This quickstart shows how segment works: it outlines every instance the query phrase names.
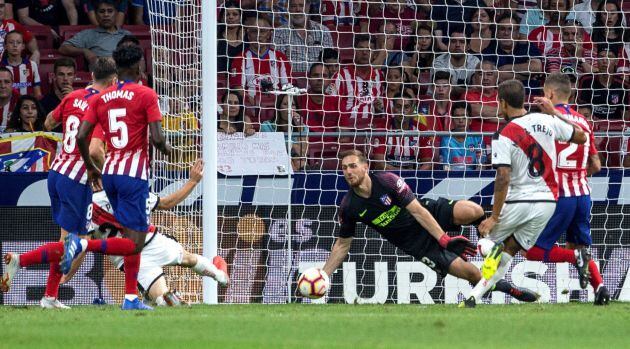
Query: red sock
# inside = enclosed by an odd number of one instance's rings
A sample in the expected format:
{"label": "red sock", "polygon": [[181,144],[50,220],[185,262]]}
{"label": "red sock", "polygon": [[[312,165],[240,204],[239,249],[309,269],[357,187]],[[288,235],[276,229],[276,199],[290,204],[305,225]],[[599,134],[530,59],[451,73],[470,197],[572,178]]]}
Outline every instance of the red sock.
{"label": "red sock", "polygon": [[566,262],[571,263],[575,263],[576,259],[574,250],[563,248],[556,246],[552,247],[552,249],[547,251],[539,247],[535,246],[527,250],[526,257],[528,260],[549,262],[556,263]]}
{"label": "red sock", "polygon": [[31,265],[38,264],[47,263],[58,264],[63,254],[63,242],[51,242],[43,245],[35,249],[20,255],[20,267],[26,267]]}
{"label": "red sock", "polygon": [[108,255],[116,255],[125,256],[133,254],[135,249],[135,244],[132,240],[125,238],[107,238],[109,239],[88,240],[88,244],[87,251],[93,252],[97,252]]}
{"label": "red sock", "polygon": [[590,260],[589,262],[590,282],[595,292],[599,286],[599,285],[603,283],[603,280],[596,264],[594,260]]}
{"label": "red sock", "polygon": [[137,281],[140,265],[141,257],[139,253],[134,255],[129,255],[124,257],[125,288],[125,294],[138,294],[137,289]]}
{"label": "red sock", "polygon": [[50,264],[49,273],[46,286],[45,296],[56,298],[58,297],[58,293],[59,285],[62,275],[58,261],[56,262],[51,262]]}

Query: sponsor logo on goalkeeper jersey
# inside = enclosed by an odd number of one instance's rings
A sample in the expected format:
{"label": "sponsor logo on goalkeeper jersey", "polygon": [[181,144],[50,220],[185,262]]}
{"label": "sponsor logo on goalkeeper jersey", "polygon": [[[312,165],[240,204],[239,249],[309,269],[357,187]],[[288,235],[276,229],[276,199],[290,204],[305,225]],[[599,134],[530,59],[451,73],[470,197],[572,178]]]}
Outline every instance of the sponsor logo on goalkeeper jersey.
{"label": "sponsor logo on goalkeeper jersey", "polygon": [[367,212],[367,210],[366,208],[363,212],[359,213],[359,217],[363,217]]}
{"label": "sponsor logo on goalkeeper jersey", "polygon": [[401,210],[401,208],[397,206],[393,206],[392,208],[385,212],[381,214],[376,218],[372,221],[372,224],[379,227],[385,227],[388,225],[397,217]]}

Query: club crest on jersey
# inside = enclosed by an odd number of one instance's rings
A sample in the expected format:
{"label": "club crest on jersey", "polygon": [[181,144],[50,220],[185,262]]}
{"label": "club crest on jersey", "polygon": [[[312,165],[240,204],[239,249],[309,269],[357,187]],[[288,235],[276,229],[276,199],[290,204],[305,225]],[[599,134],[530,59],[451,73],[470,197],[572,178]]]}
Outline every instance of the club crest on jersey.
{"label": "club crest on jersey", "polygon": [[392,202],[390,197],[386,194],[382,196],[381,195],[380,199],[383,204],[387,206],[391,205]]}
{"label": "club crest on jersey", "polygon": [[611,95],[611,103],[614,104],[618,104],[619,102],[619,95],[615,94],[616,95]]}

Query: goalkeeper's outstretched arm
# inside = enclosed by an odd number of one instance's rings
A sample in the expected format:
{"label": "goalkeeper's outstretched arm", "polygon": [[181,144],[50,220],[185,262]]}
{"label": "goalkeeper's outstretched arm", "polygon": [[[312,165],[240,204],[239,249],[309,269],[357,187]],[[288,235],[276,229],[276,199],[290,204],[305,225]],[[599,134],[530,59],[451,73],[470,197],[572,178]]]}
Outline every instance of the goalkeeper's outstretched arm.
{"label": "goalkeeper's outstretched arm", "polygon": [[349,237],[350,238],[337,238],[330,255],[325,264],[323,270],[329,277],[346,258],[350,249],[353,238]]}
{"label": "goalkeeper's outstretched arm", "polygon": [[198,184],[201,180],[203,176],[203,168],[204,164],[202,160],[198,159],[190,169],[190,177],[188,181],[184,185],[184,186],[175,192],[167,196],[160,198],[157,208],[159,210],[169,210],[171,209],[186,199]]}

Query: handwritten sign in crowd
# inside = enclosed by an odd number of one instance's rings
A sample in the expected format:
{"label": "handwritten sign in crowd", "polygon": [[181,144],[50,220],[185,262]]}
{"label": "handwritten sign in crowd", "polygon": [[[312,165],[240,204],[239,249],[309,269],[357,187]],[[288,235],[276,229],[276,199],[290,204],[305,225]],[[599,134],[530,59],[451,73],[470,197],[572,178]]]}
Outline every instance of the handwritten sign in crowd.
{"label": "handwritten sign in crowd", "polygon": [[243,133],[235,133],[230,135],[223,133],[218,134],[217,150],[218,156],[217,164],[218,172],[225,175],[239,176],[244,175],[286,175],[292,172],[287,151],[283,133],[267,132],[258,132],[251,136],[244,136]]}

